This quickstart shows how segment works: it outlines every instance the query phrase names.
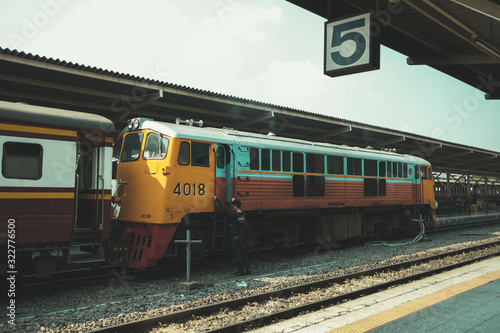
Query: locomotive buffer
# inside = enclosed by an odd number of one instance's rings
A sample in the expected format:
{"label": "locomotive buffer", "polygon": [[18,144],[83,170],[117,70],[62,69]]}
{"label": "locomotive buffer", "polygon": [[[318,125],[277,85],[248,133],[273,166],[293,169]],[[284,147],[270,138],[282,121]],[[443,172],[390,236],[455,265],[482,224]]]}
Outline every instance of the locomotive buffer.
{"label": "locomotive buffer", "polygon": [[197,289],[198,285],[198,283],[190,281],[191,277],[191,244],[200,244],[203,242],[200,240],[191,240],[191,238],[190,229],[186,229],[186,240],[175,240],[176,245],[177,244],[186,244],[186,271],[187,275],[186,282],[181,283],[182,288],[188,290],[190,290]]}

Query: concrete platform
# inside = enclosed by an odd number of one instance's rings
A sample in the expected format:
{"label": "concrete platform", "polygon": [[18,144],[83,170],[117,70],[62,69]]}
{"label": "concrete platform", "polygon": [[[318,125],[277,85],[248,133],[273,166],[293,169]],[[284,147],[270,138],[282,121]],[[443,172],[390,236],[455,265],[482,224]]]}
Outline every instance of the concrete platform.
{"label": "concrete platform", "polygon": [[443,226],[452,225],[463,223],[470,223],[482,221],[491,221],[500,220],[500,210],[495,210],[483,211],[471,213],[457,214],[437,216],[437,227]]}
{"label": "concrete platform", "polygon": [[252,331],[260,333],[282,333],[329,332],[333,333],[342,332],[479,332],[500,332],[500,258],[494,258],[444,273],[375,294],[278,323]]}

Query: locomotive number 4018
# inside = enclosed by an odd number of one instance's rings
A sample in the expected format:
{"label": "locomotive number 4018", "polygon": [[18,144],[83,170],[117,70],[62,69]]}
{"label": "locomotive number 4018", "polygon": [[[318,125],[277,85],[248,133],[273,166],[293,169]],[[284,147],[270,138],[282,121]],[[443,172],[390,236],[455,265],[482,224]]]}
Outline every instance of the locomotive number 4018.
{"label": "locomotive number 4018", "polygon": [[195,196],[193,197],[199,196],[203,197],[206,193],[206,187],[204,183],[198,183],[200,184],[192,183],[194,184],[189,183],[185,183],[183,184],[179,183],[178,182],[173,191],[173,194],[179,196],[179,197],[183,195],[186,196]]}

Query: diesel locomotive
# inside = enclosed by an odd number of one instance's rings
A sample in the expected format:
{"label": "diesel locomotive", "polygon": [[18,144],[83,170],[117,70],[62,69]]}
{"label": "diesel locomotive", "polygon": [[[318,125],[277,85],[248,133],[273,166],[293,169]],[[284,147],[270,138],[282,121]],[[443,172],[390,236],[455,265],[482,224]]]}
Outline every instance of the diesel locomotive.
{"label": "diesel locomotive", "polygon": [[115,239],[114,257],[126,266],[138,268],[153,266],[166,254],[178,254],[174,240],[183,238],[188,227],[193,237],[202,241],[201,254],[210,251],[222,251],[226,248],[227,222],[214,205],[213,196],[227,202],[234,198],[239,199],[247,215],[246,246],[250,249],[293,246],[302,243],[329,242],[394,233],[417,228],[416,220],[424,220],[427,227],[436,227],[434,188],[431,165],[421,158],[389,152],[312,142],[276,136],[243,132],[227,128],[205,128],[193,126],[193,119],[177,125],[143,118],[129,120],[129,126],[120,135],[114,147],[117,187],[113,200],[116,205],[116,218],[121,236]]}
{"label": "diesel locomotive", "polygon": [[239,131],[228,128],[206,128],[191,120],[167,123],[144,118],[131,119],[118,137],[112,122],[100,116],[15,103],[0,102],[0,151],[2,172],[0,176],[0,217],[3,222],[0,232],[0,247],[6,255],[11,234],[8,228],[15,228],[16,261],[33,261],[39,277],[50,277],[55,267],[57,253],[62,253],[69,263],[73,248],[90,253],[97,259],[104,258],[109,262],[132,268],[154,267],[162,257],[181,256],[184,252],[174,240],[185,239],[185,230],[190,229],[192,238],[203,241],[195,250],[197,256],[228,249],[227,236],[229,227],[224,215],[214,204],[214,195],[222,202],[237,198],[247,214],[246,245],[250,251],[274,247],[289,247],[304,243],[333,242],[419,229],[417,218],[432,228],[436,224],[434,189],[431,165],[421,158],[392,152],[322,143]]}

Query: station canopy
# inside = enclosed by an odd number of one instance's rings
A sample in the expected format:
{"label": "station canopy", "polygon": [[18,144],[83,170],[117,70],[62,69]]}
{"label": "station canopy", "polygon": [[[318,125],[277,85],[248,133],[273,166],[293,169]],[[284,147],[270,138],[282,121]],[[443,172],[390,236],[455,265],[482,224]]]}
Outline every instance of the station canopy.
{"label": "station canopy", "polygon": [[113,121],[118,131],[125,126],[127,119],[138,117],[148,117],[159,121],[174,122],[176,118],[202,120],[207,127],[229,127],[239,130],[267,134],[272,131],[275,135],[306,140],[377,149],[394,149],[397,153],[410,154],[424,158],[433,164],[434,171],[500,177],[500,160],[497,152],[444,141],[413,134],[332,117],[188,87],[77,64],[56,59],[0,48],[0,100],[99,114]]}
{"label": "station canopy", "polygon": [[453,77],[484,92],[486,99],[500,99],[500,0],[286,0],[329,21],[364,13],[373,13],[376,26],[371,28],[379,35],[381,44],[406,56],[408,65],[427,65]]}

